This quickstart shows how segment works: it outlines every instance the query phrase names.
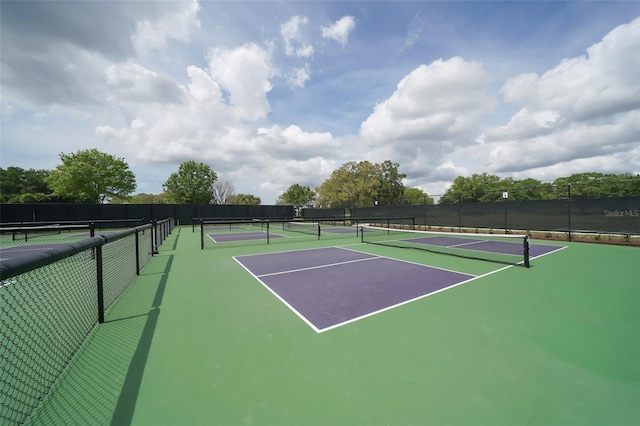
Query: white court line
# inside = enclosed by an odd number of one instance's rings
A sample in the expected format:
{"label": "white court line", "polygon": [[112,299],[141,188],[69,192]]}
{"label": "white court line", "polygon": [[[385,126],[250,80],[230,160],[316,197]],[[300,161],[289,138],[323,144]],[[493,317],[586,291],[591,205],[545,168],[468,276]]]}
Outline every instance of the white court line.
{"label": "white court line", "polygon": [[340,262],[310,267],[291,270],[277,272],[258,275],[258,277],[263,277],[272,276],[291,273],[297,272],[317,269],[330,267],[359,262],[373,260],[378,259],[383,257],[381,256],[377,256],[371,255],[373,256],[368,258],[362,259],[357,259],[349,261]]}
{"label": "white court line", "polygon": [[[386,256],[379,256],[379,257],[388,259],[400,262],[407,263],[439,270],[455,273],[462,275],[465,275],[471,277],[475,277],[475,275],[450,269],[428,265],[423,264],[415,262],[399,259],[394,258]],[[344,249],[347,250],[359,253],[373,255],[370,253],[352,249]],[[341,247],[335,247],[338,248],[343,248]]]}
{"label": "white court line", "polygon": [[[319,330],[318,333],[321,333],[335,329],[340,327],[387,311],[410,303],[442,292],[476,280],[512,267],[516,265],[509,265],[504,267],[479,276],[474,276],[471,278],[426,294],[392,305],[346,321],[339,323],[333,325]],[[429,267],[431,266],[416,264],[422,266]],[[462,275],[469,275],[467,274],[459,273]],[[390,260],[396,260],[395,258]]]}
{"label": "white court line", "polygon": [[[298,253],[302,252],[319,250],[336,249],[334,248],[340,249],[340,246],[325,246],[321,247],[317,247],[304,249],[296,249],[270,252],[253,254],[242,255],[234,256],[238,258],[247,257],[253,257],[257,256],[277,254],[294,253]],[[372,254],[363,252],[361,253],[368,254],[371,256],[376,256]],[[353,245],[362,245],[362,243],[358,243],[356,244],[350,244]]]}
{"label": "white court line", "polygon": [[[225,235],[225,236],[232,235],[254,234],[258,234],[265,235],[265,238],[261,238],[239,239],[232,239],[225,241],[218,241],[214,238],[217,234],[206,234],[215,244],[222,244],[227,243],[238,242],[257,241],[266,240],[266,232],[255,232],[245,233],[237,232],[239,233],[234,233],[220,234],[220,236]],[[290,238],[279,234],[269,234],[272,236],[278,235],[279,238]]]}
{"label": "white court line", "polygon": [[555,253],[568,248],[568,246],[557,246],[547,245],[545,246],[557,247],[557,249],[534,257],[530,257],[530,260],[537,259],[544,256]]}
{"label": "white court line", "polygon": [[320,330],[303,315],[298,311],[277,293],[273,290],[267,285],[257,276],[252,272],[234,256],[233,259],[241,266],[251,275],[259,282],[272,294],[286,306],[309,326],[317,333],[320,333]]}
{"label": "white court line", "polygon": [[[293,250],[281,252],[264,253],[264,255],[281,253],[307,251],[332,248],[342,249],[375,257],[344,262],[316,267],[298,269],[303,270],[334,266],[365,260],[373,260],[386,259],[404,263],[408,263],[427,268],[437,269],[470,277],[470,278],[417,297],[403,301],[363,315],[321,329],[317,328],[314,324],[298,311],[284,299],[261,280],[260,277],[280,274],[281,273],[270,274],[266,274],[258,276],[252,272],[234,256],[233,259],[237,262],[264,287],[318,334],[338,328],[355,322],[390,310],[440,293],[445,291],[511,268],[517,265],[508,265],[481,275],[476,276],[458,271],[418,263],[384,256],[377,255],[345,247],[348,246],[363,245],[363,243],[356,243],[343,246],[323,247],[301,250]],[[563,246],[556,250],[544,254],[531,259],[538,258],[551,253],[567,248],[567,246]],[[263,254],[253,254],[237,256],[238,258],[250,256],[258,256]],[[283,273],[298,271],[299,270],[291,270]]]}
{"label": "white court line", "polygon": [[444,247],[460,247],[462,246],[476,244],[486,242],[491,240],[476,240],[478,241],[474,241],[465,243],[457,244],[446,246]]}

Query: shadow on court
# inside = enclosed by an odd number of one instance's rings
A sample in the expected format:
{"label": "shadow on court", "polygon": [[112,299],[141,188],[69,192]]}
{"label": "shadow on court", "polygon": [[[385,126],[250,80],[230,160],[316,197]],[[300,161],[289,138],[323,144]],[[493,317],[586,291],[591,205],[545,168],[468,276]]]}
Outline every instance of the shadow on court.
{"label": "shadow on court", "polygon": [[[71,362],[67,370],[48,397],[30,420],[32,424],[109,424],[126,425],[131,423],[143,375],[157,324],[170,270],[174,259],[174,254],[165,255],[161,253],[153,258],[137,279],[136,285],[127,289],[128,297],[121,297],[107,314],[105,323],[95,329],[84,346]],[[171,247],[176,247],[180,233],[176,233]]]}

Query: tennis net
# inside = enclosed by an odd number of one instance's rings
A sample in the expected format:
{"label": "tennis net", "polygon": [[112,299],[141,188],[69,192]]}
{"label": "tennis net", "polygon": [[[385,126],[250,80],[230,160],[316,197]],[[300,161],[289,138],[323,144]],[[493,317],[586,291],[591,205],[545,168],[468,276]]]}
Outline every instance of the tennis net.
{"label": "tennis net", "polygon": [[495,262],[518,265],[529,267],[529,239],[525,235],[465,233],[441,232],[410,230],[365,226],[361,226],[361,242],[377,244],[403,248],[411,248],[452,255]]}
{"label": "tennis net", "polygon": [[317,222],[283,222],[283,230],[303,233],[320,237],[320,224]]}

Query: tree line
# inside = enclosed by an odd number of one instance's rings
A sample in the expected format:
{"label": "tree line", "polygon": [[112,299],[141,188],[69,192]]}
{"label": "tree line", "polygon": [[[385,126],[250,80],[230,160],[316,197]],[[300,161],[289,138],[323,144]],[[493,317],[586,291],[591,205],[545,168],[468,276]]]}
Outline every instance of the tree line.
{"label": "tree line", "polygon": [[208,165],[191,160],[182,163],[176,172],[171,174],[163,184],[164,193],[158,194],[141,193],[132,195],[136,188],[136,179],[125,160],[93,149],[81,150],[72,154],[60,154],[61,163],[53,170],[24,169],[12,166],[0,170],[0,203],[95,203],[99,204],[107,202],[116,204],[123,203],[151,204],[174,203],[262,204],[260,198],[250,194],[237,193],[232,183],[217,180],[217,174]]}
{"label": "tree line", "polygon": [[[172,203],[261,205],[260,198],[251,194],[237,193],[232,182],[218,180],[217,174],[209,165],[191,160],[181,163],[177,171],[171,174],[163,184],[163,194],[133,194],[136,188],[135,176],[123,159],[92,149],[69,154],[60,154],[61,163],[53,170],[25,170],[18,167],[0,168],[0,203],[37,203],[44,202],[83,203],[138,203],[143,204]],[[381,163],[373,163],[368,161],[348,162],[332,172],[329,178],[316,188],[295,183],[279,196],[276,204],[292,205],[298,210],[304,207],[333,208],[347,208],[392,205],[411,205],[434,204],[434,198],[419,188],[404,186],[406,174],[399,172],[399,164],[388,160]],[[607,174],[588,172],[558,178],[553,183],[544,183],[535,179],[523,179],[503,178],[485,173],[468,176],[458,176],[444,194],[439,197],[439,204],[501,201],[506,197],[509,201],[640,195],[640,175],[626,174]]]}
{"label": "tree line", "polygon": [[592,198],[640,195],[640,175],[626,174],[607,174],[592,172],[586,172],[558,178],[551,183],[544,183],[538,180],[529,178],[520,180],[509,178],[503,178],[485,173],[481,174],[474,174],[469,177],[458,176],[452,184],[439,200],[439,204],[501,201],[506,198],[510,201],[543,200],[574,198]]}

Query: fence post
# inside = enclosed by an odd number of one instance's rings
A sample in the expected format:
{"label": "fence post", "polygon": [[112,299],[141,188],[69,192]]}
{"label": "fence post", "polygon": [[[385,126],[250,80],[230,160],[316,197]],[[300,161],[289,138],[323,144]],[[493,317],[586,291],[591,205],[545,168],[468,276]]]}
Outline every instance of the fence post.
{"label": "fence post", "polygon": [[200,234],[201,246],[201,250],[205,249],[204,248],[204,219],[200,219]]}
{"label": "fence post", "polygon": [[569,183],[567,188],[568,202],[567,200],[568,206],[568,240],[572,242],[572,233],[571,214],[572,214],[571,209],[572,200],[571,197],[571,184]]}
{"label": "fence post", "polygon": [[158,254],[158,231],[157,222],[154,220],[151,221],[152,225],[152,240],[153,242],[152,247],[152,251],[153,255]]}
{"label": "fence post", "polygon": [[152,234],[149,236],[151,236],[150,240],[151,246],[151,252],[152,256],[157,253],[154,252],[154,229],[153,227],[148,231]]}
{"label": "fence post", "polygon": [[136,275],[140,275],[140,270],[139,255],[140,251],[139,242],[139,232],[136,228],[135,238],[135,242],[136,270]]}
{"label": "fence post", "polygon": [[505,232],[503,233],[507,234],[509,233],[508,230],[508,193],[507,191],[503,191],[503,197],[505,205],[504,216],[504,222]]}
{"label": "fence post", "polygon": [[98,323],[104,323],[104,294],[103,271],[102,243],[96,247],[96,259],[97,281],[97,292],[98,314]]}

